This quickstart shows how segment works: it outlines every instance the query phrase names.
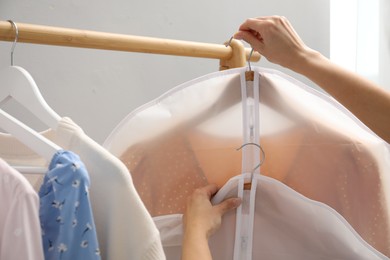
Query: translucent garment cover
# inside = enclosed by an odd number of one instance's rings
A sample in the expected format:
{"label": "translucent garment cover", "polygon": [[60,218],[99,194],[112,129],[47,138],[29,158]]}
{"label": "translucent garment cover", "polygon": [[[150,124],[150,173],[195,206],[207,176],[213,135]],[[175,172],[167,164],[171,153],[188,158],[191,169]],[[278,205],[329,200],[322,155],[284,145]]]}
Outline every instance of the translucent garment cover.
{"label": "translucent garment cover", "polygon": [[[260,143],[266,156],[260,170],[263,175],[281,182],[307,198],[325,204],[340,214],[366,242],[384,254],[390,256],[390,218],[389,209],[390,183],[389,172],[385,170],[390,168],[390,152],[389,145],[373,133],[344,108],[330,97],[308,87],[292,78],[277,71],[260,68],[253,68],[260,76],[259,82],[260,102]],[[242,116],[240,75],[246,68],[210,74],[178,86],[155,100],[135,110],[124,119],[109,136],[104,145],[110,151],[124,162],[130,170],[135,186],[147,208],[153,217],[179,214],[184,211],[187,196],[195,189],[208,183],[215,183],[222,188],[230,178],[241,174],[242,165],[241,150],[237,150],[242,144]],[[274,203],[266,198],[256,197],[256,205]],[[336,228],[329,226],[327,236],[339,236]],[[256,241],[266,241],[262,239],[253,239],[253,248],[257,248]],[[254,223],[254,232],[262,232],[256,228],[259,224]],[[299,244],[300,235],[295,238]],[[304,231],[310,234],[311,228]],[[268,234],[261,234],[266,238]],[[278,248],[284,245],[279,243]]]}
{"label": "translucent garment cover", "polygon": [[[251,255],[245,259],[287,260],[320,259],[325,260],[334,259],[375,260],[388,258],[374,249],[363,240],[346,221],[343,217],[327,205],[308,199],[280,182],[268,177],[256,175],[251,187],[256,186],[256,192],[251,193],[253,198],[255,211],[254,215],[253,236],[243,239],[240,246],[244,247],[253,242]],[[180,214],[155,217],[155,223],[161,232],[163,244],[167,259],[172,260],[181,260],[182,228],[182,218]],[[232,210],[225,215],[221,227],[210,239],[210,248],[213,259],[218,260],[232,259],[235,240],[235,214]],[[237,196],[240,179],[244,176],[236,176],[229,180],[213,199],[213,203],[219,203],[225,198]]]}

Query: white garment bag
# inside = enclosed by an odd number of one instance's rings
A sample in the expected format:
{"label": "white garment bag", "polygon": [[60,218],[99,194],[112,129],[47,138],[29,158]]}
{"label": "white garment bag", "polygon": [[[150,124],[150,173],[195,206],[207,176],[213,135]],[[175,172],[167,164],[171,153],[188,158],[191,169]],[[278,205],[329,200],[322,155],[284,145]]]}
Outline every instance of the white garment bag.
{"label": "white garment bag", "polygon": [[[241,68],[209,74],[176,87],[156,99],[131,112],[112,132],[103,145],[123,161],[130,171],[137,191],[159,228],[167,259],[179,259],[181,242],[181,215],[184,211],[187,196],[195,189],[210,183],[216,183],[220,189],[215,199],[239,196],[246,198],[242,206],[224,217],[222,228],[209,241],[214,259],[287,259],[316,259],[387,259],[385,255],[390,256],[390,226],[389,187],[390,149],[388,144],[376,135],[331,97],[315,90],[280,72],[261,68],[253,68],[255,79],[251,84],[245,81],[245,68]],[[237,149],[251,140],[244,136],[251,136],[259,141],[266,157],[259,170],[253,177],[251,189],[244,189],[242,183],[248,181],[248,175],[261,154],[253,144]],[[240,258],[236,248],[245,248],[244,258]],[[248,149],[255,150],[257,158],[245,154]]]}

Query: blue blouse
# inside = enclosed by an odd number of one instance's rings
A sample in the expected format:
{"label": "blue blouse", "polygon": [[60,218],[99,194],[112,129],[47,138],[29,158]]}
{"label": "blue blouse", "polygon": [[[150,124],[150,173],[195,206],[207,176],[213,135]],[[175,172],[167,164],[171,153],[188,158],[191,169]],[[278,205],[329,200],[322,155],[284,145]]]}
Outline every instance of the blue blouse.
{"label": "blue blouse", "polygon": [[39,191],[40,203],[40,220],[42,229],[43,247],[46,260],[85,259],[100,259],[100,254],[92,211],[90,203],[88,190],[90,185],[89,175],[84,165],[80,160],[79,156],[70,151],[65,151],[61,150],[55,154],[49,166],[49,170],[45,176],[44,182]]}

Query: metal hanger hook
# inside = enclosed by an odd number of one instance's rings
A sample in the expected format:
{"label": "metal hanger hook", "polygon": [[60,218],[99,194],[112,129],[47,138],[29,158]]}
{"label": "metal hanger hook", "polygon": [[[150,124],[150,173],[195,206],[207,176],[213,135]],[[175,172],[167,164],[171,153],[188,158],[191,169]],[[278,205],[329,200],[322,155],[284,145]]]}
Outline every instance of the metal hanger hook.
{"label": "metal hanger hook", "polygon": [[234,38],[234,36],[231,36],[231,37],[227,43],[226,42],[225,46],[228,47],[230,46],[232,41]]}
{"label": "metal hanger hook", "polygon": [[14,63],[13,60],[14,60],[13,58],[14,50],[16,46],[18,40],[19,34],[18,28],[16,24],[16,23],[11,20],[6,20],[9,22],[10,22],[15,29],[15,37],[11,50],[11,65],[12,67]]}
{"label": "metal hanger hook", "polygon": [[254,48],[252,48],[249,55],[248,59],[247,63],[248,61],[248,65],[249,71],[252,71],[251,64],[250,60],[254,51]]}
{"label": "metal hanger hook", "polygon": [[265,153],[263,149],[259,144],[251,142],[247,143],[246,143],[240,146],[240,147],[236,149],[237,151],[242,149],[244,147],[248,145],[253,145],[257,146],[260,150],[262,154],[262,159],[258,165],[254,168],[252,170],[252,174],[254,173],[256,169],[257,169],[264,163],[265,159]]}
{"label": "metal hanger hook", "polygon": [[[251,64],[250,60],[253,54],[254,50],[254,48],[252,48],[249,55],[247,62],[248,62],[248,67],[249,71],[252,71]],[[233,35],[225,45],[227,47],[229,47],[230,46],[232,41],[234,38],[234,37]]]}

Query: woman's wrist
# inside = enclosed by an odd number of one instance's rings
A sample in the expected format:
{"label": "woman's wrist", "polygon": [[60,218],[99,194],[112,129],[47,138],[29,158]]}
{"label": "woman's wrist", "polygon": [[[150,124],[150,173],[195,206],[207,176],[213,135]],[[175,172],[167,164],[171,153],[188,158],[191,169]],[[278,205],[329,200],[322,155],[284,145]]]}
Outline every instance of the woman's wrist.
{"label": "woman's wrist", "polygon": [[192,226],[190,227],[186,227],[184,231],[183,243],[182,260],[189,260],[198,259],[207,260],[212,259],[208,244],[208,237],[205,231],[201,229]]}
{"label": "woman's wrist", "polygon": [[196,237],[200,239],[206,239],[206,241],[209,237],[209,233],[204,230],[197,225],[189,225],[191,226],[187,226],[184,231],[184,234],[187,234],[191,236],[192,237]]}
{"label": "woman's wrist", "polygon": [[323,56],[320,52],[314,50],[307,47],[298,52],[294,60],[292,60],[290,64],[286,66],[288,68],[295,72],[303,75],[309,77],[311,72],[313,71],[313,68],[317,65],[315,64],[320,64],[323,60],[327,60],[327,58]]}

